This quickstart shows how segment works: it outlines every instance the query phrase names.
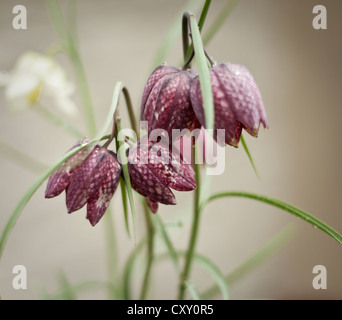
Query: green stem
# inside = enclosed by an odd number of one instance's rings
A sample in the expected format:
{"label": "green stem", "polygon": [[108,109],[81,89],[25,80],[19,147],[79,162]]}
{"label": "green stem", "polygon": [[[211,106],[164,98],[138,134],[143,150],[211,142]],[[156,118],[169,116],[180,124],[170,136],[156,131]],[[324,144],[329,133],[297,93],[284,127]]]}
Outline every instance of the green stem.
{"label": "green stem", "polygon": [[[117,280],[118,262],[118,254],[116,237],[115,232],[114,223],[112,215],[112,205],[110,204],[107,209],[105,216],[104,214],[105,224],[105,235],[107,247],[107,258],[108,278],[110,283],[115,284]],[[116,298],[116,292],[112,291],[113,287],[108,287],[109,291],[110,297],[114,299]]]}
{"label": "green stem", "polygon": [[219,14],[207,30],[203,36],[203,43],[206,44],[210,41],[220,28],[233,10],[238,2],[238,0],[233,0],[231,1],[227,1],[226,5],[224,7],[220,12]]}
{"label": "green stem", "polygon": [[70,48],[70,56],[74,66],[80,92],[85,114],[87,126],[87,130],[90,136],[94,136],[96,132],[95,116],[94,115],[92,101],[90,91],[84,67],[78,52],[72,41],[71,42],[72,44]]}
{"label": "green stem", "polygon": [[131,253],[127,260],[126,264],[124,266],[123,271],[124,269],[123,276],[123,285],[122,283],[123,291],[123,299],[126,300],[130,300],[132,299],[131,288],[131,282],[133,271],[134,266],[136,262],[136,260],[138,256],[144,247],[147,238],[143,238]]}
{"label": "green stem", "polygon": [[[200,217],[200,191],[201,193],[200,186],[200,165],[195,163],[194,165],[197,188],[195,189],[194,198],[194,203],[193,218],[191,234],[187,252],[185,260],[185,263],[183,271],[181,275],[178,299],[183,301],[186,287],[186,282],[189,278],[195,250],[197,239],[199,227]],[[194,150],[195,152],[195,147]]]}
{"label": "green stem", "polygon": [[82,133],[77,129],[72,126],[64,120],[60,118],[56,115],[43,106],[39,104],[36,104],[33,109],[36,111],[43,117],[53,124],[61,128],[73,136],[79,139],[86,136]]}
{"label": "green stem", "polygon": [[139,133],[135,116],[134,109],[130,95],[128,89],[125,87],[123,87],[122,90],[125,100],[128,112],[131,125],[132,128],[135,132],[139,141]]}
{"label": "green stem", "polygon": [[[186,41],[184,38],[189,36],[188,28],[189,26],[189,18],[184,16],[187,15],[185,14],[189,15],[189,13],[185,13],[183,16],[182,25],[183,41],[183,45],[184,61],[187,61],[190,57],[191,54],[193,50],[193,44],[189,45],[187,45],[186,52],[185,49],[184,44],[188,43],[188,38]],[[206,0],[202,10],[200,18],[198,24],[199,32],[201,32],[203,28],[205,20],[211,4],[211,0]],[[187,20],[186,22],[183,20]]]}
{"label": "green stem", "polygon": [[147,230],[147,262],[145,271],[143,281],[142,287],[140,295],[140,300],[145,300],[147,295],[149,282],[150,278],[152,263],[153,265],[154,255],[154,227],[153,223],[151,219],[151,213],[149,209],[145,200],[144,198],[144,211]]}
{"label": "green stem", "polygon": [[69,55],[74,67],[75,73],[77,80],[79,89],[87,127],[87,131],[89,135],[93,137],[96,132],[96,127],[90,90],[87,79],[84,67],[82,62],[77,48],[74,42],[71,34],[65,24],[58,2],[55,0],[48,0],[47,3],[50,14],[53,22],[59,34],[61,40],[64,45],[66,50]]}
{"label": "green stem", "polygon": [[182,21],[182,37],[183,51],[183,55],[184,61],[187,61],[187,54],[190,48],[189,47],[189,25],[188,18],[189,14],[190,13],[186,12],[183,14]]}

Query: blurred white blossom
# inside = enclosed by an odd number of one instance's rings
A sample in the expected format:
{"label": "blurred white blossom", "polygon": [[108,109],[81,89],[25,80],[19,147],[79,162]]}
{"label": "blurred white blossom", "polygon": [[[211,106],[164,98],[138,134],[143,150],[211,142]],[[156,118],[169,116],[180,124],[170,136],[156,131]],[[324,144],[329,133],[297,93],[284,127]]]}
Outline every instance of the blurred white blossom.
{"label": "blurred white blossom", "polygon": [[77,112],[77,108],[71,96],[75,89],[73,83],[68,80],[65,71],[57,61],[50,56],[35,52],[26,52],[19,57],[13,69],[9,72],[0,72],[0,85],[5,87],[5,96],[11,111],[21,111],[43,100],[47,101],[57,107],[65,113],[69,115],[75,115]]}

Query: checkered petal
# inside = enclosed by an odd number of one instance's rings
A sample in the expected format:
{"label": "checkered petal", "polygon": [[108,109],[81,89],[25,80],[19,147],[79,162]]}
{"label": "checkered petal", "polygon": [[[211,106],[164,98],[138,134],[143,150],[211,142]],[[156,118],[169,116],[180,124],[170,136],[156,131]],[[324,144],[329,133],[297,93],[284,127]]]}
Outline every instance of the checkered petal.
{"label": "checkered petal", "polygon": [[[45,193],[45,198],[52,198],[58,196],[61,192],[65,190],[69,184],[71,180],[72,173],[76,168],[88,155],[91,151],[91,147],[85,147],[67,160],[65,163],[60,166],[50,175]],[[76,148],[85,143],[91,142],[89,138],[85,137],[72,146],[67,152],[71,151],[71,150]]]}

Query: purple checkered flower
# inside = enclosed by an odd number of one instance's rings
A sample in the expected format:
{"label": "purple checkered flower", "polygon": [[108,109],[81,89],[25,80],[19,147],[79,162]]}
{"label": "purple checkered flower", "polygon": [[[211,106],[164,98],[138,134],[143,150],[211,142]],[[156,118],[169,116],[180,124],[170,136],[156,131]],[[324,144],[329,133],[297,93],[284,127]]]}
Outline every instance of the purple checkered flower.
{"label": "purple checkered flower", "polygon": [[156,214],[158,207],[158,203],[169,205],[176,205],[176,199],[170,188],[179,191],[190,191],[196,189],[196,184],[194,176],[194,172],[190,164],[186,164],[177,154],[173,154],[171,148],[162,144],[149,141],[144,138],[139,142],[137,147],[129,149],[128,160],[128,165],[131,183],[133,189],[146,198],[148,204],[152,212]]}
{"label": "purple checkered flower", "polygon": [[[117,187],[120,179],[121,171],[121,166],[118,161],[116,155],[112,152],[97,145],[84,157],[81,151],[72,157],[52,174],[49,179],[45,197],[50,198],[59,194],[66,189],[66,205],[69,214],[82,208],[87,203],[87,218],[93,226],[96,225],[104,214]],[[70,170],[69,166],[77,162],[77,165]]]}
{"label": "purple checkered flower", "polygon": [[[50,175],[45,193],[45,198],[52,198],[57,196],[64,191],[69,184],[71,180],[72,174],[76,168],[88,155],[91,151],[90,147],[85,147],[78,152],[74,155],[69,158],[65,163],[60,166]],[[80,140],[70,148],[67,152],[68,152],[86,143],[90,142],[89,138],[85,137]]]}
{"label": "purple checkered flower", "polygon": [[[215,115],[214,122],[214,129],[225,129],[225,143],[237,147],[241,136],[242,129],[244,129],[253,136],[257,137],[261,122],[266,129],[268,127],[266,115],[259,89],[252,76],[245,66],[228,63],[222,63],[214,66],[210,71],[210,75],[214,102],[214,111]],[[194,111],[200,123],[205,127],[205,119],[200,85],[198,76],[191,82],[191,100]],[[216,134],[214,131],[214,137],[216,140]]]}
{"label": "purple checkered flower", "polygon": [[200,127],[193,110],[190,98],[190,81],[198,74],[192,70],[182,70],[178,68],[164,65],[161,65],[153,71],[148,80],[143,93],[141,107],[141,120],[148,122],[148,133],[155,129],[164,129],[171,138],[172,136],[172,129],[187,129],[191,131],[195,128]]}

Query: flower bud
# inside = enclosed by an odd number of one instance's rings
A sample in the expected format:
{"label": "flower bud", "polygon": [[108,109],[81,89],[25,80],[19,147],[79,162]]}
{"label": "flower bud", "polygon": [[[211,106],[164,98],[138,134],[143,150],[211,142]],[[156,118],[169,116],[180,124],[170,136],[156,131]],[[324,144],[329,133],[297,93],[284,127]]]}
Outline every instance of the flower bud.
{"label": "flower bud", "polygon": [[[214,104],[214,129],[225,129],[225,143],[237,147],[240,139],[242,129],[244,128],[252,136],[257,137],[261,122],[265,128],[268,128],[267,119],[259,89],[252,76],[245,66],[228,63],[222,63],[214,66],[210,71],[210,75]],[[191,83],[191,100],[194,111],[200,123],[205,127],[205,120],[203,104],[199,80],[197,76]],[[217,134],[214,132],[215,140]]]}
{"label": "flower bud", "polygon": [[189,129],[190,131],[200,126],[199,125],[191,105],[190,96],[190,82],[197,74],[193,71],[184,71],[178,68],[163,65],[156,68],[151,75],[148,80],[143,93],[141,108],[141,120],[148,121],[148,133],[155,129],[164,129],[171,138],[172,136],[172,129]]}

